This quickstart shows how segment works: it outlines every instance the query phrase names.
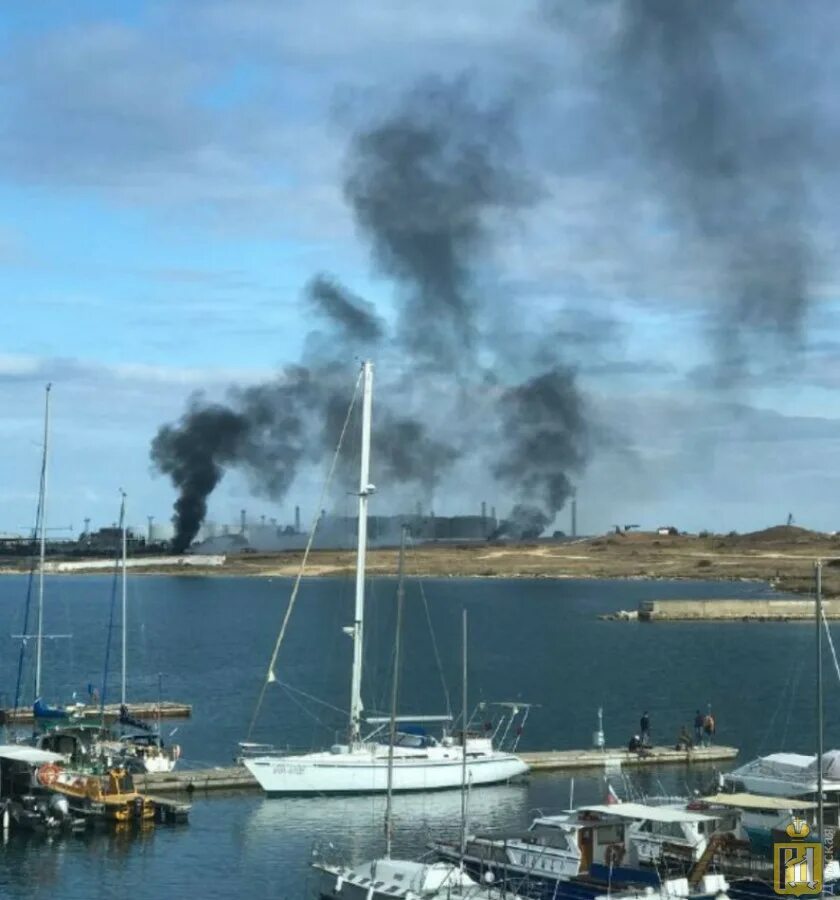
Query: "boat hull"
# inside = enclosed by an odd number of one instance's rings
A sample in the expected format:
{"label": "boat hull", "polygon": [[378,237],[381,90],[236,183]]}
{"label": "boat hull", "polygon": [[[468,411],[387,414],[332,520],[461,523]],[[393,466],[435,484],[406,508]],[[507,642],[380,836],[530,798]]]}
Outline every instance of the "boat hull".
{"label": "boat hull", "polygon": [[[269,796],[385,793],[388,787],[388,756],[376,757],[366,753],[333,754],[319,753],[299,756],[265,756],[245,759],[245,765]],[[462,760],[459,753],[440,757],[395,759],[393,769],[393,788],[394,792],[429,791],[461,788],[463,774]],[[515,755],[495,752],[486,756],[467,760],[467,784],[474,786],[506,782],[527,772],[528,766]]]}

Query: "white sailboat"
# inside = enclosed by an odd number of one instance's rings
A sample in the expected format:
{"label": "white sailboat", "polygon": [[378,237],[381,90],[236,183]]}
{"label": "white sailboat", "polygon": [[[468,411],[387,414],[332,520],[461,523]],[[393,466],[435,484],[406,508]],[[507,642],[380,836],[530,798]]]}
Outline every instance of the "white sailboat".
{"label": "white sailboat", "polygon": [[[362,363],[362,428],[354,623],[346,630],[354,642],[351,678],[349,734],[347,743],[335,745],[325,751],[294,755],[260,751],[243,759],[245,765],[268,795],[288,795],[383,793],[389,788],[389,756],[393,755],[392,786],[394,791],[422,791],[459,788],[462,777],[462,766],[466,760],[467,777],[473,786],[505,782],[528,771],[527,765],[514,754],[495,749],[490,737],[469,734],[465,719],[460,742],[445,734],[440,740],[398,733],[394,748],[371,739],[389,719],[369,718],[364,721],[375,728],[367,737],[362,736],[363,706],[361,694],[363,659],[362,651],[365,602],[365,565],[368,501],[376,489],[369,483],[373,369],[371,361]],[[398,717],[397,722],[423,723],[448,721],[448,717],[432,716]],[[274,680],[273,668],[269,666],[266,683]],[[244,753],[255,748],[242,743]]]}
{"label": "white sailboat", "polygon": [[[322,861],[313,862],[313,868],[321,875],[317,894],[321,900],[381,900],[392,897],[401,897],[405,900],[424,898],[431,900],[499,900],[503,892],[493,887],[492,880],[483,886],[464,871],[463,858],[459,864],[448,862],[428,862],[392,858],[392,798],[396,758],[395,749],[400,651],[400,636],[403,600],[405,527],[403,527],[400,556],[395,655],[388,751],[387,794],[385,817],[385,852],[383,857],[352,865],[338,865]],[[466,837],[466,815],[467,767],[462,756],[460,767],[462,848]],[[464,629],[463,692],[462,715],[467,716],[466,687],[466,610],[463,614]],[[503,896],[509,900],[520,900],[514,892],[506,891]]]}
{"label": "white sailboat", "polygon": [[127,614],[127,543],[126,494],[121,491],[122,497],[120,512],[121,544],[121,697],[119,725],[132,729],[121,736],[117,746],[120,755],[131,759],[137,767],[148,773],[171,772],[175,767],[180,756],[180,749],[178,745],[165,746],[158,731],[144,721],[131,717],[127,704],[127,635],[128,631]]}

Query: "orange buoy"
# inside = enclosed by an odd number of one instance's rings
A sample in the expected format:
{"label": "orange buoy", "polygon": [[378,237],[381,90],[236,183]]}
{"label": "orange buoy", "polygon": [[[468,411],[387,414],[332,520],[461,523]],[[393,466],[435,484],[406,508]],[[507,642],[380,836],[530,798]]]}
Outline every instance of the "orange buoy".
{"label": "orange buoy", "polygon": [[51,787],[56,784],[60,771],[59,767],[51,763],[48,763],[41,766],[37,771],[37,779],[40,784],[46,787]]}

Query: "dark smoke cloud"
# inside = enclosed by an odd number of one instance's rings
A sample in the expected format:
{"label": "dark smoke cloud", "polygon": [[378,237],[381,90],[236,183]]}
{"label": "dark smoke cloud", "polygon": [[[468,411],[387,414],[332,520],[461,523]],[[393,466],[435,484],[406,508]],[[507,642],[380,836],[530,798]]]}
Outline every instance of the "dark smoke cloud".
{"label": "dark smoke cloud", "polygon": [[506,519],[502,521],[496,530],[490,535],[489,540],[493,540],[507,537],[519,540],[529,540],[539,538],[551,521],[551,517],[547,516],[540,507],[524,504],[516,504]]}
{"label": "dark smoke cloud", "polygon": [[472,101],[466,81],[450,83],[429,80],[409,92],[398,109],[358,133],[351,143],[344,189],[363,234],[369,239],[377,268],[400,285],[400,341],[414,365],[442,365],[458,371],[476,348],[480,298],[475,283],[476,270],[490,247],[492,216],[518,209],[534,199],[533,187],[522,178],[510,105],[484,109]]}
{"label": "dark smoke cloud", "polygon": [[589,455],[590,430],[585,414],[583,400],[571,370],[556,367],[506,391],[499,402],[502,454],[493,472],[499,480],[512,486],[522,498],[539,502],[549,514],[549,521],[561,508],[574,489],[568,474],[581,471]]}
{"label": "dark smoke cloud", "polygon": [[385,331],[382,319],[377,315],[373,304],[351,293],[330,276],[319,274],[310,281],[306,289],[307,296],[317,311],[325,316],[340,329],[340,336],[350,343],[356,342],[375,343],[382,339]]}
{"label": "dark smoke cloud", "polygon": [[[407,94],[395,111],[362,128],[351,141],[344,189],[362,233],[368,239],[375,267],[397,284],[398,333],[390,337],[372,305],[323,274],[307,284],[305,296],[327,331],[313,331],[305,340],[304,363],[270,383],[229,392],[227,406],[208,405],[194,398],[186,415],[175,425],[164,426],[153,444],[153,460],[181,492],[176,505],[177,549],[188,546],[202,523],[208,496],[228,468],[244,470],[254,491],[279,501],[285,494],[303,461],[316,464],[332,451],[346,413],[351,380],[346,363],[358,350],[400,359],[400,369],[377,394],[374,410],[374,471],[388,484],[413,484],[429,498],[456,461],[488,450],[499,460],[494,473],[520,498],[543,503],[548,512],[518,505],[513,534],[539,534],[570,492],[566,469],[583,465],[585,423],[573,378],[556,369],[508,391],[495,407],[481,386],[490,376],[475,363],[491,308],[478,277],[490,262],[495,224],[535,199],[534,187],[524,180],[513,130],[512,105],[483,108],[472,100],[466,80],[453,83],[425,82]],[[507,438],[486,448],[473,434],[462,431],[477,392],[492,428],[500,418]],[[428,384],[433,370],[446,380],[446,391],[434,401],[424,388],[419,417],[412,414],[406,401],[417,382]],[[204,423],[211,411],[224,422],[236,422],[235,440],[225,441]],[[460,378],[460,389],[452,391],[452,375]],[[424,423],[436,418],[434,429]]]}
{"label": "dark smoke cloud", "polygon": [[200,396],[193,396],[189,402],[189,408],[176,425],[163,425],[152,442],[151,455],[153,462],[162,473],[169,475],[180,494],[175,503],[176,540],[173,548],[179,552],[185,549],[197,532],[207,512],[207,498],[221,479],[226,465],[238,457],[240,444],[249,427],[244,417],[227,407],[217,404],[205,405]]}
{"label": "dark smoke cloud", "polygon": [[718,380],[725,383],[740,377],[751,358],[767,352],[768,340],[797,348],[810,301],[813,262],[806,223],[805,172],[812,159],[812,127],[800,112],[792,115],[784,97],[789,73],[770,37],[765,4],[735,4],[727,0],[604,0],[585,4],[548,2],[549,17],[562,28],[579,27],[588,16],[601,33],[612,27],[612,40],[598,42],[607,57],[598,56],[600,112],[606,130],[617,136],[625,157],[633,157],[646,173],[646,183],[670,211],[671,224],[686,246],[700,246],[703,264],[714,272],[712,289],[724,302],[710,301],[711,329],[718,353]]}

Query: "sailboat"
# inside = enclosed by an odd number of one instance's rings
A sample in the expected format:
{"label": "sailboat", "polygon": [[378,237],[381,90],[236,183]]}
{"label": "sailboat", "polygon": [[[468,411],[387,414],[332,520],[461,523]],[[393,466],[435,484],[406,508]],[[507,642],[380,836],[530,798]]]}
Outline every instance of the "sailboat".
{"label": "sailboat", "polygon": [[[327,750],[297,755],[267,752],[248,744],[239,744],[245,754],[256,749],[254,755],[244,755],[243,763],[269,796],[368,793],[384,793],[391,782],[392,791],[421,791],[459,788],[462,764],[466,762],[468,779],[473,786],[505,782],[528,771],[528,766],[517,755],[495,749],[490,737],[470,734],[464,719],[460,741],[445,733],[439,741],[431,736],[399,733],[392,748],[373,739],[388,719],[369,717],[364,722],[374,728],[366,737],[362,735],[363,707],[361,693],[363,662],[362,654],[365,601],[365,567],[368,503],[376,488],[370,483],[370,463],[373,365],[369,360],[362,363],[362,424],[354,623],[345,630],[353,639],[353,658],[350,683],[350,712],[347,744],[335,744]],[[397,719],[398,723],[426,724],[432,722],[447,723],[449,716],[404,716]],[[275,680],[272,661],[266,677],[266,684]]]}
{"label": "sailboat", "polygon": [[[38,513],[36,527],[39,543],[38,586],[38,600],[33,714],[36,719],[66,719],[71,713],[63,707],[47,704],[42,697],[42,663],[44,635],[43,623],[44,613],[44,581],[46,542],[46,509],[48,474],[50,423],[50,406],[51,384],[47,384],[45,391],[44,435],[41,468]],[[24,634],[21,638],[25,641],[28,636]]]}
{"label": "sailboat", "polygon": [[[353,865],[338,865],[317,861],[312,866],[321,875],[318,896],[323,900],[378,900],[395,897],[435,900],[489,900],[501,898],[501,892],[489,885],[483,885],[473,879],[464,869],[463,862],[459,865],[448,862],[428,862],[391,858],[393,828],[392,805],[396,757],[397,715],[402,613],[404,597],[404,570],[405,526],[403,526],[400,550],[396,633],[389,736],[385,820],[385,852],[383,857]],[[462,757],[460,767],[462,847],[466,834],[466,808],[467,774],[466,757]],[[463,617],[464,639],[462,716],[467,716],[466,687],[466,609]],[[507,891],[504,895],[507,900],[520,900],[515,893]]]}
{"label": "sailboat", "polygon": [[180,747],[176,745],[165,747],[159,732],[146,722],[130,715],[127,703],[127,636],[128,632],[127,615],[127,544],[126,495],[123,491],[120,513],[121,540],[121,699],[119,723],[121,727],[133,729],[121,735],[119,741],[122,757],[134,763],[134,767],[146,772],[172,772],[180,756]]}

